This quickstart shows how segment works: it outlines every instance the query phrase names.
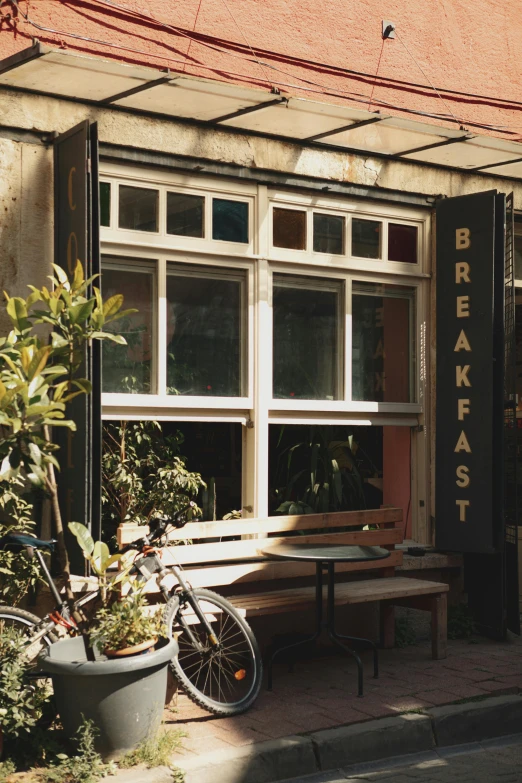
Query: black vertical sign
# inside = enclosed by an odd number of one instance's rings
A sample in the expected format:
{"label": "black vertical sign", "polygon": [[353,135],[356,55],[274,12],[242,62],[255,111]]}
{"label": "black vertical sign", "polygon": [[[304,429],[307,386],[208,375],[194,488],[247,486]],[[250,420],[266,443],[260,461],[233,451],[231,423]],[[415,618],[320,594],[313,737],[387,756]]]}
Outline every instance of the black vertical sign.
{"label": "black vertical sign", "polygon": [[442,200],[437,205],[437,363],[436,386],[436,543],[438,548],[468,553],[493,553],[498,545],[498,516],[500,512],[494,478],[494,407],[498,396],[495,390],[494,323],[495,190],[472,195]]}
{"label": "black vertical sign", "polygon": [[[99,240],[97,223],[93,232],[93,219],[98,213],[98,197],[96,127],[85,121],[57,138],[54,145],[55,247],[55,263],[63,268],[71,277],[78,259],[83,265],[86,277],[99,272]],[[59,458],[61,470],[58,478],[60,505],[65,528],[70,521],[78,521],[88,526],[99,537],[100,527],[100,440],[97,430],[101,427],[99,355],[90,347],[85,351],[84,364],[80,370],[81,376],[89,378],[93,384],[93,395],[79,395],[70,404],[66,415],[76,421],[77,429],[74,433],[57,427],[53,435],[60,447]],[[84,565],[75,544],[68,547],[75,570]]]}

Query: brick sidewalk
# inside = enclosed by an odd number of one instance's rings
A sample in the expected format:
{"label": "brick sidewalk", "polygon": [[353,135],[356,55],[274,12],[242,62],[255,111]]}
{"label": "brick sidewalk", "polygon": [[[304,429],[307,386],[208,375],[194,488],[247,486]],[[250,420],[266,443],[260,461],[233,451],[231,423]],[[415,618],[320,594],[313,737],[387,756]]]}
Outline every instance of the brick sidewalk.
{"label": "brick sidewalk", "polygon": [[365,670],[365,695],[360,699],[356,694],[356,669],[352,660],[324,649],[314,660],[298,662],[293,673],[289,673],[286,664],[276,664],[274,668],[274,688],[272,694],[263,689],[257,702],[246,714],[231,718],[213,717],[195,705],[183,694],[176,695],[165,713],[166,725],[186,731],[183,754],[191,756],[333,727],[357,723],[402,712],[413,711],[468,699],[522,692],[522,641],[514,638],[503,644],[482,639],[476,644],[460,641],[448,642],[448,658],[440,662],[431,660],[431,646],[426,643],[400,649],[380,651],[380,676],[378,680],[372,679],[372,654],[362,653]]}

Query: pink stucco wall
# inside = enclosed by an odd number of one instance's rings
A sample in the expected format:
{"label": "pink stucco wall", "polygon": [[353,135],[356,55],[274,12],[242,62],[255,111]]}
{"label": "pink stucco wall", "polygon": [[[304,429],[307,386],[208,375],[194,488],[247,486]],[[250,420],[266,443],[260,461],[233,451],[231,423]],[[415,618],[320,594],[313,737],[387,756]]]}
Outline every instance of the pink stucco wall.
{"label": "pink stucco wall", "polygon": [[[152,66],[271,89],[271,85],[289,94],[398,114],[405,109],[453,116],[472,131],[478,125],[489,126],[481,131],[512,140],[522,140],[522,17],[520,0],[385,0],[261,0],[161,0],[74,0],[20,0],[18,16],[11,0],[0,0],[0,57],[6,57],[30,45],[33,36],[45,44]],[[382,41],[381,20],[389,19],[397,25],[398,38]],[[437,87],[440,98],[429,85]]]}

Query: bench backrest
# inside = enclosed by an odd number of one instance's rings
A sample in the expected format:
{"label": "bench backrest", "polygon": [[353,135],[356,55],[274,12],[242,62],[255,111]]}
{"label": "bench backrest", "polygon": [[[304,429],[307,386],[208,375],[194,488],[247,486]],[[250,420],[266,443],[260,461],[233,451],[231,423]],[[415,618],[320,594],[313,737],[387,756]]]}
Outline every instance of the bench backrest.
{"label": "bench backrest", "polygon": [[[322,543],[364,545],[378,545],[391,550],[391,556],[384,561],[338,564],[335,572],[352,571],[385,571],[388,576],[402,561],[402,551],[395,549],[395,545],[403,541],[402,510],[395,508],[383,508],[372,510],[289,516],[275,516],[262,519],[243,519],[226,521],[190,523],[172,534],[172,538],[181,543],[164,549],[162,559],[166,565],[181,564],[193,586],[207,587],[308,576],[315,572],[315,564],[289,561],[270,561],[260,555],[260,549],[267,546],[267,537],[271,546],[296,541],[295,532],[300,532],[299,543]],[[126,523],[118,528],[118,545],[122,547],[143,535],[144,527]]]}

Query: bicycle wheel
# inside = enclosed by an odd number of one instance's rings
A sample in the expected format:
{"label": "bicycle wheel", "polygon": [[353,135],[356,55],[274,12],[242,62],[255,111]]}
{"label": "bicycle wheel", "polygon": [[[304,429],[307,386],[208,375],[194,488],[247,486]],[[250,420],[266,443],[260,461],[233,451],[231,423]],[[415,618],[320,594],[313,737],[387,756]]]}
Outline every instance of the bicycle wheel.
{"label": "bicycle wheel", "polygon": [[213,631],[213,640],[188,603],[180,603],[178,594],[174,596],[167,602],[164,617],[169,636],[177,635],[179,654],[170,663],[174,677],[192,701],[215,715],[229,716],[241,713],[248,709],[258,696],[261,687],[262,673],[262,663],[258,646],[250,627],[233,606],[224,598],[209,590],[196,588],[191,592]]}
{"label": "bicycle wheel", "polygon": [[35,665],[39,654],[52,643],[53,639],[52,634],[47,634],[33,642],[31,640],[35,633],[36,627],[42,622],[41,618],[24,610],[6,606],[0,606],[0,635],[4,628],[16,628],[27,639],[26,654],[28,662],[32,665]]}

